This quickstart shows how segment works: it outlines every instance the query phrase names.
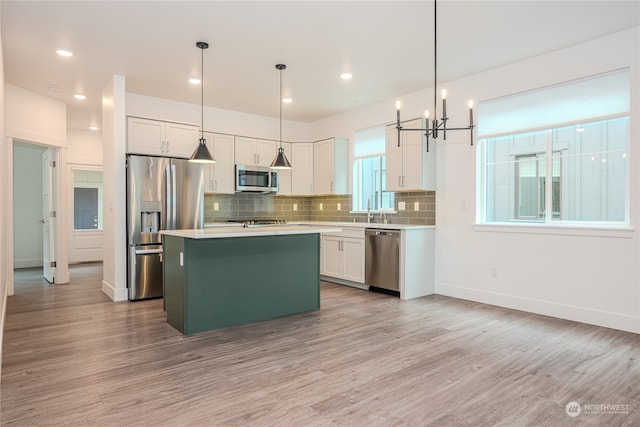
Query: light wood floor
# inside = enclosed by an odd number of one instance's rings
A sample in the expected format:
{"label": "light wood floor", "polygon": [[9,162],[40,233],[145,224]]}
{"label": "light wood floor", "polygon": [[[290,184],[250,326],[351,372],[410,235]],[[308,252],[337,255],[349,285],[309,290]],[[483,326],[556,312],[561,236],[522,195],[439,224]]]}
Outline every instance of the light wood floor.
{"label": "light wood floor", "polygon": [[[73,266],[71,284],[51,286],[39,278],[39,272],[18,272],[14,296],[8,300],[1,384],[2,425],[143,426],[487,426],[549,425],[640,426],[640,336],[602,328],[438,296],[402,302],[396,298],[329,283],[321,284],[321,310],[264,322],[184,337],[166,323],[161,300],[113,303],[100,290],[101,264]],[[630,405],[621,414],[585,413],[586,405]],[[571,400],[581,404],[582,413],[573,419],[566,414],[565,407]]]}

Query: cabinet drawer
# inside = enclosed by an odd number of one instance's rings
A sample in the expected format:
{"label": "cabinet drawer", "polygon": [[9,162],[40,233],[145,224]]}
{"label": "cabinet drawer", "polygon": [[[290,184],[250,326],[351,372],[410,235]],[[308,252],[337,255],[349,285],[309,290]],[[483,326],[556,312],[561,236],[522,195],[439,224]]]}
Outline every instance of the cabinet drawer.
{"label": "cabinet drawer", "polygon": [[328,236],[333,236],[343,238],[360,238],[364,239],[364,229],[359,227],[339,227],[343,230],[340,232],[334,232],[324,234]]}

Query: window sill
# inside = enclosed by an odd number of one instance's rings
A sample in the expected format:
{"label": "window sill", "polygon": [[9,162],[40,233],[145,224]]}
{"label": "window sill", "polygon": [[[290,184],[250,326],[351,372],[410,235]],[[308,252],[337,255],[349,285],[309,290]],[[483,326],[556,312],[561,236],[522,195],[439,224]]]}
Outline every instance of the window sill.
{"label": "window sill", "polygon": [[632,238],[635,233],[635,229],[627,225],[601,225],[592,223],[588,224],[569,223],[557,224],[539,223],[497,223],[475,224],[472,227],[474,231],[485,232],[512,233],[540,234],[559,235],[587,236],[615,238]]}

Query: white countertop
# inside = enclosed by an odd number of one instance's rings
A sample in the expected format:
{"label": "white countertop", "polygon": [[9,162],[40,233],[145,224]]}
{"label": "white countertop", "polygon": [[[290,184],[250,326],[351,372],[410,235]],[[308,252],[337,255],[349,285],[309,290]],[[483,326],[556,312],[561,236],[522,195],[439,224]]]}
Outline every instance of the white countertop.
{"label": "white countertop", "polygon": [[272,225],[268,225],[244,228],[236,225],[231,227],[225,225],[217,227],[215,225],[211,228],[199,229],[175,230],[164,230],[160,232],[161,234],[186,238],[197,239],[225,238],[236,237],[245,237],[266,236],[283,235],[331,233],[339,232],[342,230],[337,227],[329,227],[317,225],[307,225],[276,224]]}
{"label": "white countertop", "polygon": [[[311,226],[334,227],[348,227],[367,228],[386,229],[403,230],[426,229],[432,229],[436,227],[435,225],[416,225],[396,224],[390,223],[386,224],[382,223],[347,222],[333,222],[311,221],[293,221],[286,224],[290,226],[296,225]],[[208,223],[204,224],[204,228],[207,229],[222,227],[238,227],[238,223],[217,222],[219,223]],[[284,225],[273,225],[282,227]]]}
{"label": "white countertop", "polygon": [[430,229],[435,228],[435,225],[412,225],[388,223],[387,224],[381,223],[350,222],[336,222],[306,221],[301,222],[295,222],[298,224],[339,227],[351,227],[366,228],[389,229],[399,230],[420,229]]}

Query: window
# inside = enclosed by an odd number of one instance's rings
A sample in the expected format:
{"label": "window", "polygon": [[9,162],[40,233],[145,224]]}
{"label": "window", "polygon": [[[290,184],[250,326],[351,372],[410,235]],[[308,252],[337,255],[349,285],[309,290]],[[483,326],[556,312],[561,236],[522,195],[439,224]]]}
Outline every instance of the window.
{"label": "window", "polygon": [[[479,104],[479,143],[478,156],[479,172],[480,220],[485,223],[508,222],[530,222],[553,223],[571,222],[624,224],[628,222],[627,215],[626,184],[627,180],[626,155],[628,142],[629,108],[628,71],[608,74],[498,100],[488,102],[485,109]],[[552,109],[556,115],[547,113]]]}
{"label": "window", "polygon": [[73,193],[74,215],[74,230],[102,230],[102,223],[102,172],[98,171],[73,170],[74,183]]}
{"label": "window", "polygon": [[357,211],[364,211],[369,209],[373,211],[392,210],[394,205],[394,196],[393,192],[384,191],[386,170],[385,151],[385,126],[380,126],[356,131],[354,138],[353,175],[352,210]]}

